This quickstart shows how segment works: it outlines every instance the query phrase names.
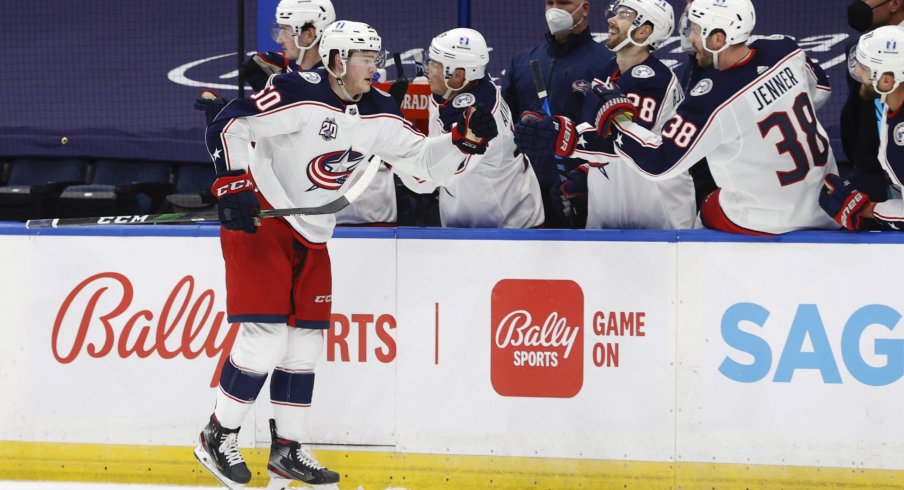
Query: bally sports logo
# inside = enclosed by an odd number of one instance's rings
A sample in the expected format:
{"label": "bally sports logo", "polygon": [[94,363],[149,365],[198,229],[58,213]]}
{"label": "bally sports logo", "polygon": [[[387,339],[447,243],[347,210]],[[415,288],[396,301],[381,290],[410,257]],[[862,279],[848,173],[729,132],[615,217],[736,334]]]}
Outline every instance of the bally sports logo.
{"label": "bally sports logo", "polygon": [[495,391],[502,396],[529,397],[569,398],[578,394],[582,387],[584,366],[583,293],[578,283],[566,280],[526,280],[506,279],[497,283],[492,292],[491,323],[491,381]]}

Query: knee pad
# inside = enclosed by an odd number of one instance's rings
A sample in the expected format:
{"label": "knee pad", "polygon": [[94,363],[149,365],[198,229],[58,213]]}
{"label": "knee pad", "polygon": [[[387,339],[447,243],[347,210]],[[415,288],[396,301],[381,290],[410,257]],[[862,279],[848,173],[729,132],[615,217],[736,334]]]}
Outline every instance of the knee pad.
{"label": "knee pad", "polygon": [[297,372],[302,371],[313,372],[320,357],[324,349],[324,345],[323,330],[317,329],[288,328],[288,340],[283,358],[277,364],[277,366],[291,372]]}
{"label": "knee pad", "polygon": [[290,330],[294,330],[283,324],[257,323],[241,323],[239,334],[233,346],[230,357],[233,363],[238,369],[262,375],[267,375],[285,355],[288,344],[287,339]]}

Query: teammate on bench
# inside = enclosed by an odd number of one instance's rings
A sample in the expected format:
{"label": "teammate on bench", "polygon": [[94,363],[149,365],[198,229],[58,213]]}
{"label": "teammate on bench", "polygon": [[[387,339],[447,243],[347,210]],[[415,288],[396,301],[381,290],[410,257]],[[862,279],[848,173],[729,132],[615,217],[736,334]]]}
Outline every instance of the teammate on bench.
{"label": "teammate on bench", "polygon": [[[880,134],[879,160],[895,191],[889,194],[899,196],[904,186],[904,98],[904,26],[883,26],[861,37],[857,45],[856,56],[851,73],[853,78],[863,84],[865,90],[877,94],[883,103]],[[855,188],[851,182],[833,174],[827,176],[819,201],[824,210],[846,229],[853,231],[860,230],[864,218],[874,219],[883,229],[904,230],[904,201],[899,197],[880,202],[872,202],[867,194]]]}
{"label": "teammate on bench", "polygon": [[806,55],[792,39],[774,35],[746,45],[755,25],[755,10],[750,0],[694,0],[688,15],[691,25],[690,39],[702,67],[701,78],[677,109],[677,114],[665,123],[660,136],[634,122],[625,122],[619,116],[625,111],[638,114],[633,102],[617,91],[602,92],[604,105],[597,118],[597,128],[615,127],[615,152],[651,179],[666,179],[681,175],[702,158],[706,156],[718,189],[707,197],[701,208],[702,223],[707,227],[735,233],[758,235],[778,234],[801,229],[835,229],[837,225],[817,204],[824,175],[838,172],[827,134],[816,118],[816,109],[829,98],[828,81],[817,75]]}
{"label": "teammate on bench", "polygon": [[[439,208],[443,227],[478,228],[529,228],[541,226],[544,222],[543,207],[538,181],[529,163],[514,145],[511,114],[497,87],[485,73],[489,60],[489,50],[483,36],[473,29],[459,28],[442,33],[433,39],[428,51],[427,77],[433,94],[429,107],[431,136],[448,133],[463,113],[478,105],[492,109],[500,134],[489,146],[486,154],[462,159],[462,164],[454,179],[439,191]],[[400,173],[401,180],[412,190],[423,193],[433,192],[437,187],[437,183],[417,180]]]}
{"label": "teammate on bench", "polygon": [[[693,228],[696,216],[693,181],[689,173],[685,172],[665,181],[652,181],[643,177],[615,154],[612,139],[598,134],[591,124],[577,125],[565,118],[534,115],[517,123],[515,137],[521,147],[550,158],[553,153],[562,158],[578,158],[589,162],[569,172],[566,180],[553,193],[567,203],[576,195],[586,195],[588,204],[586,229],[682,229]],[[663,0],[619,0],[611,5],[608,18],[609,36],[604,44],[617,55],[603,70],[604,78],[595,80],[593,85],[619,89],[639,108],[637,123],[658,134],[664,123],[675,114],[675,107],[684,97],[676,76],[652,52],[669,38],[674,28],[674,13],[671,5]],[[594,114],[600,109],[601,100],[591,95],[585,105],[585,113]],[[566,139],[569,130],[574,136]]]}

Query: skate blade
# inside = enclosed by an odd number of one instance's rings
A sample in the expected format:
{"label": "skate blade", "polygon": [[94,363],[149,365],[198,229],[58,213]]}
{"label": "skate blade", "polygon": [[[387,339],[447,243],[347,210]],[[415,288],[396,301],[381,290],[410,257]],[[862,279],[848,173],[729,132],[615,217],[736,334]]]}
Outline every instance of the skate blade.
{"label": "skate blade", "polygon": [[296,480],[284,478],[277,475],[271,471],[268,471],[271,479],[266,490],[282,490],[303,489],[326,490],[340,490],[338,484],[329,484],[317,485],[301,482],[297,482],[297,486],[290,487],[290,484]]}
{"label": "skate blade", "polygon": [[232,490],[244,490],[247,485],[237,483],[230,480],[220,473],[216,466],[210,458],[209,454],[205,451],[200,444],[194,449],[194,454],[196,458],[202,465],[206,469],[226,487]]}

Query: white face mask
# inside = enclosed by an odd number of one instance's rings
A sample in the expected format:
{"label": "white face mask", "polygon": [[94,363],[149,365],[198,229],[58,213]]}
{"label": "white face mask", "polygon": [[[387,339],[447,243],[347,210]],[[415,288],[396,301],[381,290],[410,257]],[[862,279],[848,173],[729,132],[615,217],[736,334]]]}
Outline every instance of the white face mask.
{"label": "white face mask", "polygon": [[[576,23],[573,18],[573,13],[563,9],[555,8],[551,8],[545,12],[546,21],[550,32],[554,35],[562,33],[571,30],[582,21],[585,20],[583,18]],[[576,13],[586,2],[582,2],[575,10]]]}

